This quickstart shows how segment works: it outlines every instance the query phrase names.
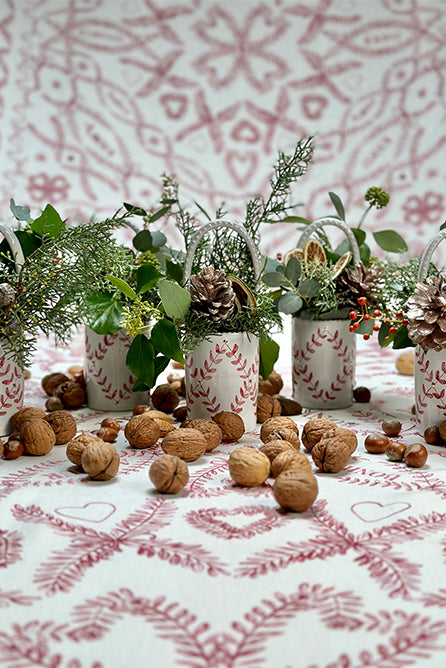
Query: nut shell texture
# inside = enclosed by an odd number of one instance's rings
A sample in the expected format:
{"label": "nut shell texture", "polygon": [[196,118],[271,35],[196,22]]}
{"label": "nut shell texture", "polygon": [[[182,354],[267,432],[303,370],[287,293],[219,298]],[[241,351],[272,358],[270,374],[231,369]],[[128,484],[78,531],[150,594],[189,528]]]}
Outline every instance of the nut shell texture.
{"label": "nut shell texture", "polygon": [[313,460],[319,470],[323,472],[336,473],[342,470],[346,465],[350,458],[350,449],[346,442],[335,437],[336,438],[324,438],[314,445],[311,452]]}
{"label": "nut shell texture", "polygon": [[46,422],[50,425],[54,432],[56,437],[56,445],[64,444],[67,443],[75,437],[77,430],[77,426],[75,418],[68,411],[60,410],[56,410],[45,417]]}
{"label": "nut shell texture", "polygon": [[230,456],[228,462],[229,471],[232,478],[237,484],[250,487],[261,485],[268,477],[270,473],[270,460],[265,454],[252,448],[244,447],[240,447],[233,451]]}
{"label": "nut shell texture", "polygon": [[92,444],[87,445],[83,451],[81,463],[83,469],[93,480],[109,480],[115,476],[119,468],[120,457],[112,444],[104,442],[99,439],[102,445]]}
{"label": "nut shell texture", "polygon": [[26,421],[30,419],[37,418],[44,419],[46,416],[45,411],[39,408],[31,407],[23,407],[16,413],[12,416],[11,421],[14,431],[20,431],[20,426]]}
{"label": "nut shell texture", "polygon": [[265,441],[266,444],[271,440],[284,440],[288,442],[293,446],[296,451],[300,451],[300,441],[298,433],[294,429],[290,429],[286,427],[280,427],[269,434]]}
{"label": "nut shell texture", "polygon": [[187,462],[197,460],[203,455],[206,450],[206,440],[203,434],[198,429],[182,428],[169,433],[162,439],[161,446],[163,451],[167,454],[176,456]]}
{"label": "nut shell texture", "polygon": [[357,450],[358,441],[356,436],[351,430],[344,428],[336,427],[329,430],[323,434],[323,438],[338,438],[343,441],[348,445],[351,454]]}
{"label": "nut shell texture", "polygon": [[281,440],[271,440],[261,446],[259,450],[268,457],[271,463],[280,453],[286,451],[291,451],[296,452],[291,443],[287,441]]}
{"label": "nut shell texture", "polygon": [[312,418],[305,423],[302,433],[302,442],[308,452],[310,452],[314,446],[323,436],[327,430],[334,428],[337,426],[333,421],[321,418]]}
{"label": "nut shell texture", "polygon": [[237,414],[227,411],[222,411],[211,418],[219,425],[222,432],[222,441],[227,443],[236,442],[242,437],[245,432],[245,426],[242,418]]}
{"label": "nut shell texture", "polygon": [[176,456],[168,455],[163,455],[155,460],[152,464],[149,470],[149,475],[150,479],[158,491],[165,493],[174,494],[178,493],[188,482],[189,476],[187,464],[183,460]]}
{"label": "nut shell texture", "polygon": [[23,443],[25,450],[28,454],[40,456],[48,454],[52,449],[56,441],[56,436],[50,425],[43,419],[36,418],[25,421],[21,426],[20,431],[20,441]]}
{"label": "nut shell texture", "polygon": [[189,428],[198,429],[204,436],[206,440],[206,452],[209,452],[215,449],[222,441],[222,430],[216,422],[210,419],[194,419],[189,422],[187,426]]}
{"label": "nut shell texture", "polygon": [[318,485],[315,476],[311,473],[302,470],[294,469],[288,469],[278,475],[273,486],[273,493],[276,500],[282,508],[298,512],[302,512],[311,507],[317,496],[318,492]]}
{"label": "nut shell texture", "polygon": [[77,466],[82,467],[82,454],[87,445],[93,445],[100,446],[103,441],[99,438],[91,434],[81,433],[68,443],[66,449],[66,455],[69,460],[70,461]]}
{"label": "nut shell texture", "polygon": [[263,442],[266,442],[271,433],[277,429],[280,429],[284,427],[293,430],[297,435],[298,431],[298,427],[291,417],[283,416],[278,416],[276,417],[272,417],[265,421],[262,425],[260,432],[260,437]]}
{"label": "nut shell texture", "polygon": [[285,450],[274,458],[271,464],[271,470],[272,476],[276,478],[279,474],[285,470],[297,468],[297,469],[304,470],[310,473],[312,472],[312,466],[310,460],[303,453],[292,450]]}
{"label": "nut shell texture", "polygon": [[124,434],[131,447],[140,449],[153,446],[157,441],[160,436],[161,432],[160,426],[153,419],[149,418],[145,414],[143,415],[132,416],[126,425],[124,430]]}

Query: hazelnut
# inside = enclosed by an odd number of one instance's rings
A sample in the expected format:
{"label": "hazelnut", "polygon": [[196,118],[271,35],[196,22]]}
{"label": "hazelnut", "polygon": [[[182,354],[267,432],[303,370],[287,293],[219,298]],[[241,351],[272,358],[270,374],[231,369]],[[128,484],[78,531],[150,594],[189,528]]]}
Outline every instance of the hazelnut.
{"label": "hazelnut", "polygon": [[446,420],[443,420],[438,427],[440,438],[444,441],[446,441]]}
{"label": "hazelnut", "polygon": [[1,438],[0,439],[0,456],[3,456],[4,450],[4,444]]}
{"label": "hazelnut", "polygon": [[260,437],[263,442],[266,442],[271,433],[277,429],[280,429],[284,427],[292,430],[298,435],[298,428],[292,417],[280,416],[270,418],[263,423],[260,432]]}
{"label": "hazelnut", "polygon": [[177,421],[181,423],[185,421],[187,417],[188,409],[187,405],[181,405],[176,408],[173,413],[173,418]]}
{"label": "hazelnut", "polygon": [[278,394],[274,394],[273,397],[275,399],[279,402],[281,410],[280,415],[287,416],[298,415],[302,413],[302,406],[298,402],[291,398]]}
{"label": "hazelnut", "polygon": [[356,388],[353,391],[353,396],[354,400],[358,403],[367,403],[369,402],[371,398],[371,394],[370,390],[366,387],[361,386]]}
{"label": "hazelnut", "polygon": [[49,396],[53,395],[55,389],[61,384],[70,380],[69,376],[63,373],[59,372],[54,372],[44,376],[41,381],[41,386],[45,393]]}
{"label": "hazelnut", "polygon": [[151,401],[154,408],[168,413],[172,413],[179,403],[179,396],[176,390],[168,383],[164,383],[157,386],[153,391],[151,395]]}
{"label": "hazelnut", "polygon": [[280,403],[269,394],[258,394],[257,401],[257,423],[264,423],[268,419],[280,415]]}
{"label": "hazelnut", "polygon": [[165,453],[176,456],[187,462],[199,459],[205,453],[207,443],[204,435],[197,429],[188,429],[178,429],[167,434],[163,439],[161,443],[161,447]]}
{"label": "hazelnut", "polygon": [[55,444],[58,445],[67,443],[74,438],[77,432],[77,424],[72,414],[65,410],[59,410],[51,413],[45,417],[45,419],[53,430],[55,434],[56,438]]}
{"label": "hazelnut", "polygon": [[119,468],[120,459],[118,453],[112,444],[103,442],[100,438],[99,444],[91,443],[86,446],[82,454],[81,465],[84,471],[94,480],[109,480],[115,476]]}
{"label": "hazelnut", "polygon": [[378,433],[372,433],[367,436],[364,442],[365,449],[370,453],[375,454],[380,454],[384,453],[389,443],[389,439],[386,435]]}
{"label": "hazelnut", "polygon": [[60,410],[62,410],[64,407],[60,398],[53,396],[49,396],[45,403],[45,409],[50,412]]}
{"label": "hazelnut", "polygon": [[217,423],[222,432],[222,441],[228,443],[236,442],[242,437],[245,431],[245,426],[242,418],[238,414],[227,411],[223,411],[212,417],[213,421]]}
{"label": "hazelnut", "polygon": [[281,439],[276,440],[271,440],[263,444],[258,450],[263,453],[268,457],[271,462],[274,460],[277,455],[285,451],[291,451],[296,452],[291,443],[288,442]]}
{"label": "hazelnut", "polygon": [[401,461],[403,460],[406,447],[405,445],[399,442],[395,441],[390,441],[385,450],[385,454],[390,461]]}
{"label": "hazelnut", "polygon": [[350,450],[350,454],[354,453],[357,447],[358,443],[356,435],[351,430],[344,428],[336,427],[326,431],[323,435],[323,438],[338,438],[344,441],[348,446]]}
{"label": "hazelnut", "polygon": [[418,468],[422,467],[426,463],[428,456],[427,450],[423,444],[417,444],[419,443],[407,446],[404,455],[404,460],[407,465],[411,467]]}
{"label": "hazelnut", "polygon": [[20,430],[20,439],[24,446],[25,450],[28,454],[40,456],[48,454],[52,449],[56,442],[56,436],[50,425],[43,419],[37,418],[33,418],[22,423]]}
{"label": "hazelnut", "polygon": [[3,455],[5,460],[12,460],[17,458],[23,455],[25,451],[25,449],[23,445],[20,441],[16,440],[9,440],[4,446],[3,451]]}
{"label": "hazelnut", "polygon": [[45,411],[39,408],[29,407],[23,407],[12,416],[11,421],[13,427],[15,431],[19,431],[22,424],[26,421],[30,419],[36,418],[43,419],[46,417]]}
{"label": "hazelnut", "polygon": [[229,472],[232,479],[237,484],[250,487],[258,486],[264,483],[270,473],[270,461],[266,455],[260,451],[249,447],[244,446],[236,449],[231,453],[228,462]]}
{"label": "hazelnut", "polygon": [[86,384],[84,372],[84,368],[79,365],[75,365],[66,370],[71,379],[79,384],[84,388]]}
{"label": "hazelnut", "polygon": [[385,434],[390,437],[395,437],[400,433],[402,426],[401,422],[397,420],[386,420],[382,422],[382,429]]}
{"label": "hazelnut", "polygon": [[103,441],[112,443],[116,441],[118,437],[118,432],[113,429],[114,428],[108,427],[100,427],[100,428],[96,433],[97,437],[101,439]]}
{"label": "hazelnut", "polygon": [[287,469],[278,475],[272,488],[274,497],[282,508],[298,512],[302,512],[311,507],[317,496],[318,492],[318,485],[315,476],[311,473],[304,470],[296,469]]}
{"label": "hazelnut", "polygon": [[302,433],[302,442],[308,452],[310,452],[314,446],[323,436],[325,432],[337,426],[333,421],[321,418],[312,418],[305,423]]}
{"label": "hazelnut", "polygon": [[188,421],[187,429],[188,428],[198,429],[205,437],[207,445],[206,446],[206,452],[210,452],[220,445],[222,441],[222,431],[217,423],[210,419],[196,419]]}
{"label": "hazelnut", "polygon": [[116,419],[112,418],[104,418],[101,423],[101,427],[110,428],[114,430],[115,432],[119,433],[119,432],[121,428],[120,424]]}
{"label": "hazelnut", "polygon": [[178,493],[188,482],[189,476],[187,464],[183,460],[176,456],[170,455],[163,455],[155,460],[151,465],[149,471],[149,475],[150,479],[158,491],[165,493],[174,494]]}
{"label": "hazelnut", "polygon": [[396,362],[396,367],[399,373],[403,375],[409,375],[414,376],[414,352],[407,352],[399,355]]}
{"label": "hazelnut", "polygon": [[65,408],[72,409],[82,406],[86,401],[86,393],[83,387],[74,381],[69,380],[57,386],[53,392],[54,396],[60,398]]}
{"label": "hazelnut", "polygon": [[424,439],[426,443],[433,445],[437,445],[443,443],[441,438],[440,433],[438,426],[429,426],[424,432]]}
{"label": "hazelnut", "polygon": [[283,440],[289,442],[297,452],[300,450],[300,441],[298,433],[294,430],[286,427],[281,427],[271,432],[266,439],[265,443],[267,443],[271,440]]}
{"label": "hazelnut", "polygon": [[134,416],[143,414],[151,409],[151,406],[147,405],[143,405],[139,404],[140,405],[137,405],[133,408],[132,413]]}
{"label": "hazelnut", "polygon": [[66,455],[69,460],[70,461],[77,466],[81,467],[82,463],[82,454],[87,445],[99,446],[103,441],[93,434],[81,433],[68,443],[66,449]]}
{"label": "hazelnut", "polygon": [[285,450],[277,455],[271,462],[271,472],[273,477],[277,477],[282,471],[292,468],[296,468],[310,472],[312,471],[311,461],[302,453],[294,450]]}
{"label": "hazelnut", "polygon": [[161,430],[159,425],[153,420],[141,414],[142,415],[134,415],[128,422],[124,430],[124,434],[131,447],[138,448],[138,449],[150,447],[154,445],[160,437]]}
{"label": "hazelnut", "polygon": [[314,462],[321,472],[337,473],[343,469],[349,461],[351,452],[349,446],[344,439],[335,436],[333,437],[323,438],[314,445],[311,451],[311,455]]}

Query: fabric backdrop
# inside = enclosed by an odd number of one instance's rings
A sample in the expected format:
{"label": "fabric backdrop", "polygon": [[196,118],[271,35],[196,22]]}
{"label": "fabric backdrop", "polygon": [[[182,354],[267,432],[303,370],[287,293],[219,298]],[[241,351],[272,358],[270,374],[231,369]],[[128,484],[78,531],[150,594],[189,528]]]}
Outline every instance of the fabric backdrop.
{"label": "fabric backdrop", "polygon": [[[312,218],[334,212],[327,194],[330,189],[343,197],[350,224],[354,224],[363,209],[365,189],[374,184],[390,191],[391,205],[367,218],[368,231],[393,227],[403,233],[413,254],[420,252],[445,218],[446,136],[445,110],[446,16],[444,0],[228,0],[222,2],[207,0],[0,0],[0,217],[10,220],[9,199],[36,208],[50,201],[63,216],[75,220],[111,215],[125,201],[149,207],[160,197],[162,172],[176,176],[185,201],[195,200],[212,213],[224,202],[231,219],[242,220],[246,200],[255,193],[266,193],[278,150],[290,151],[299,138],[315,134],[316,151],[311,168],[293,190],[293,202],[303,204],[296,213]],[[285,250],[299,237],[297,231],[275,225],[263,231],[263,249],[276,252]]]}

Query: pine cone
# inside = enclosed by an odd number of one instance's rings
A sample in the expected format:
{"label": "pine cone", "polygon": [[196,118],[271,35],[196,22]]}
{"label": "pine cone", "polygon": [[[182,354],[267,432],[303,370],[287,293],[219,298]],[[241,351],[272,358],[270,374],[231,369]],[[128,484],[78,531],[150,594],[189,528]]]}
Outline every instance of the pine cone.
{"label": "pine cone", "polygon": [[371,294],[378,290],[382,285],[384,278],[384,273],[381,267],[374,265],[368,270],[362,262],[356,267],[352,268],[347,268],[340,276],[338,280],[338,288],[343,294],[349,305],[357,308],[358,298],[366,296],[369,308],[375,307],[375,300]]}
{"label": "pine cone", "polygon": [[192,275],[191,280],[190,292],[191,298],[191,311],[206,317],[215,322],[220,322],[224,320],[233,312],[235,305],[235,293],[229,281],[222,270],[215,270],[211,267],[206,267],[197,275]]}
{"label": "pine cone", "polygon": [[446,347],[446,285],[443,275],[428,277],[425,283],[417,283],[414,295],[410,297],[407,302],[408,335],[412,342],[420,345],[426,351],[430,349],[441,351]]}
{"label": "pine cone", "polygon": [[13,303],[15,299],[16,295],[15,290],[7,283],[0,283],[0,306],[6,309],[10,307]]}

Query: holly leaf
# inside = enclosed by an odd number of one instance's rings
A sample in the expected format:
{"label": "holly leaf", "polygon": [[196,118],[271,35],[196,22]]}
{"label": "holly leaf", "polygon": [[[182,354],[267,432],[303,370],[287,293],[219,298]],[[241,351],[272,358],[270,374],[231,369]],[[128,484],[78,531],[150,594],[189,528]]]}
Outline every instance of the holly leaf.
{"label": "holly leaf", "polygon": [[122,304],[112,298],[108,295],[90,295],[86,301],[95,308],[96,312],[92,317],[89,326],[95,333],[103,335],[115,333],[121,329]]}
{"label": "holly leaf", "polygon": [[143,293],[152,288],[156,285],[157,281],[162,277],[162,273],[154,265],[146,264],[139,267],[136,272],[136,283],[137,291],[139,294]]}
{"label": "holly leaf", "polygon": [[45,208],[39,217],[32,222],[31,226],[31,230],[35,233],[41,236],[47,235],[55,239],[58,237],[65,224],[58,213],[51,204],[47,204]]}
{"label": "holly leaf", "polygon": [[185,362],[181,349],[176,326],[169,320],[165,318],[157,322],[152,329],[150,338],[155,350],[163,354],[168,358],[181,363]]}
{"label": "holly leaf", "polygon": [[267,379],[271,373],[278,358],[280,347],[272,338],[268,337],[269,338],[261,338],[259,342],[259,351],[260,359],[259,372],[263,379]]}
{"label": "holly leaf", "polygon": [[[126,364],[128,368],[137,378],[140,381],[150,388],[155,384],[155,366],[154,361],[155,355],[153,346],[150,340],[144,334],[138,334],[133,340],[126,357]],[[133,387],[131,391],[136,391]]]}

